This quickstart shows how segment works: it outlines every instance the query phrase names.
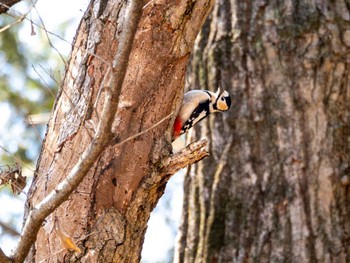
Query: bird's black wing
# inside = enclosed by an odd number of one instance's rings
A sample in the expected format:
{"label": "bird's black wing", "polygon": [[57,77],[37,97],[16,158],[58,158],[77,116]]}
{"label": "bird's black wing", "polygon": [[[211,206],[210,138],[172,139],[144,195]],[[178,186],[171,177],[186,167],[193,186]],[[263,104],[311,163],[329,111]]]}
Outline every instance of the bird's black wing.
{"label": "bird's black wing", "polygon": [[210,107],[209,109],[210,100],[207,100],[207,101],[200,103],[192,113],[189,118],[184,124],[181,129],[180,134],[184,134],[186,132],[197,123],[206,117],[210,114]]}

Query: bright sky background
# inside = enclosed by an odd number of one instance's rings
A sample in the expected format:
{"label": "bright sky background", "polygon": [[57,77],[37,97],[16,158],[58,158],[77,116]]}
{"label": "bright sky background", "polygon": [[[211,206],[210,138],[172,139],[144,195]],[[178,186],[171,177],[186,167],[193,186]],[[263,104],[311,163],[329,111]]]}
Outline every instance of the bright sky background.
{"label": "bright sky background", "polygon": [[[183,192],[183,173],[178,173],[170,181],[167,186],[165,194],[161,199],[156,209],[152,214],[148,227],[142,255],[142,262],[146,263],[165,262],[165,257],[168,252],[175,244],[175,237],[179,220],[181,215]],[[60,40],[54,36],[50,35],[51,40],[59,51],[63,54],[68,54],[71,48],[70,44],[75,34],[79,21],[83,14],[87,6],[89,1],[85,0],[77,0],[73,1],[69,0],[38,0],[36,7],[48,31],[56,33],[62,31],[59,26],[62,22],[71,21],[70,25],[62,37],[68,41],[68,43]],[[0,218],[5,222],[9,220],[11,214],[17,217],[22,217],[24,195],[22,195],[22,201],[19,199],[10,198],[6,195],[0,193]],[[43,49],[44,45],[48,45],[37,35],[31,35],[31,25],[29,21],[24,21],[24,29],[22,29],[18,37],[24,43],[35,53],[40,54]],[[10,115],[9,107],[4,104],[0,104],[0,111],[2,116],[0,119],[0,146],[5,141],[13,139],[20,131],[21,126],[20,124],[16,133],[16,130],[10,132],[6,131],[6,124]],[[0,239],[2,243],[0,245],[7,254],[13,248],[16,242],[12,240],[8,240]],[[23,13],[27,12],[28,7],[19,3],[14,9]],[[36,11],[34,9],[27,17],[33,20],[39,22]],[[41,65],[48,68],[54,67],[53,60],[47,59],[47,65]],[[26,91],[19,90],[21,93]]]}

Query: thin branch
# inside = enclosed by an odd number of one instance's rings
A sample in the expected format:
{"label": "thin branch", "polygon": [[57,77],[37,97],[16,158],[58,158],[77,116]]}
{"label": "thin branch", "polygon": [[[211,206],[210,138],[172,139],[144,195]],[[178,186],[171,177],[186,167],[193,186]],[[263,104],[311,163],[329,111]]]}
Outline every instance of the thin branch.
{"label": "thin branch", "polygon": [[43,143],[43,141],[38,131],[35,126],[35,124],[32,119],[30,115],[28,115],[27,118],[29,124],[30,124],[34,131],[41,144]]}
{"label": "thin branch", "polygon": [[[46,112],[46,113],[31,114],[26,117],[24,121],[26,123],[30,125],[46,125],[50,119],[51,113]],[[42,141],[41,139],[40,141]]]}
{"label": "thin branch", "polygon": [[8,165],[0,166],[0,186],[3,185],[8,185],[12,188],[11,189],[14,194],[19,194],[23,192],[25,194],[23,191],[26,185],[26,177],[22,175],[22,167],[18,164],[20,163],[14,163],[16,164],[10,166]]}
{"label": "thin branch", "polygon": [[[3,231],[12,236],[16,237],[20,235],[20,233],[18,231],[11,227],[9,225],[2,221],[0,221],[0,226],[3,230]],[[1,260],[0,262],[2,262]]]}
{"label": "thin branch", "polygon": [[171,113],[159,121],[155,124],[145,130],[142,131],[134,135],[133,135],[118,143],[117,144],[117,145],[121,145],[140,136],[144,134],[153,129],[162,123],[166,120],[170,118],[173,114],[173,112],[171,112]]}
{"label": "thin branch", "polygon": [[35,172],[35,170],[33,170],[30,166],[25,163],[19,158],[17,157],[12,153],[8,150],[2,146],[0,144],[0,149],[1,149],[8,154],[12,156],[11,157],[16,161],[14,162],[20,163],[22,167],[25,167],[32,172]]}
{"label": "thin branch", "polygon": [[41,25],[43,28],[47,39],[49,44],[56,52],[59,55],[65,66],[67,66],[67,63],[63,56],[59,51],[52,43],[47,30],[43,20],[38,11],[34,2],[32,0],[32,4],[34,9],[37,14],[40,21]]}
{"label": "thin branch", "polygon": [[119,47],[113,65],[112,76],[110,84],[107,90],[101,116],[95,136],[88,147],[83,153],[78,161],[63,181],[57,185],[56,189],[54,190],[32,209],[29,213],[26,221],[17,247],[12,254],[11,257],[15,263],[23,262],[35,240],[38,232],[45,218],[49,215],[61,204],[66,200],[83,179],[108,144],[112,135],[111,128],[118,107],[119,97],[124,79],[133,42],[139,21],[142,14],[143,1],[131,1],[125,17],[130,18],[126,22],[120,41]]}
{"label": "thin branch", "polygon": [[[17,24],[21,23],[23,20],[28,19],[27,16],[31,11],[33,7],[33,4],[24,15],[18,12],[20,15],[17,17],[9,15],[11,14],[6,14],[16,19],[16,21],[1,28],[0,29],[0,33],[8,29]],[[0,3],[0,15],[1,13],[1,8],[9,8],[9,6],[5,4],[6,1],[10,2],[7,0],[2,0]]]}
{"label": "thin branch", "polygon": [[[60,86],[60,80],[57,80],[55,76],[54,75],[53,69],[50,66],[50,70],[47,70],[44,66],[43,67],[40,63],[39,66],[51,79],[52,80],[58,85],[56,86]],[[54,98],[56,97],[55,95]]]}
{"label": "thin branch", "polygon": [[8,24],[5,26],[1,28],[0,29],[0,33],[4,31],[5,31],[13,26],[15,26],[17,24],[21,23],[25,18],[25,16],[21,16],[23,17],[20,17],[14,22],[10,24]]}
{"label": "thin branch", "polygon": [[97,107],[98,102],[100,97],[103,90],[106,86],[105,84],[108,78],[109,81],[110,77],[109,79],[111,67],[110,66],[106,69],[106,73],[102,80],[101,84],[98,90],[98,92],[93,108],[96,109]]}
{"label": "thin branch", "polygon": [[[34,65],[32,65],[32,67],[35,72],[44,84],[44,86],[50,93],[51,95],[55,100],[56,96],[50,88],[48,84],[44,78],[38,71]],[[53,75],[48,74],[51,78],[57,85],[58,86],[60,85],[58,81],[55,79]],[[40,64],[40,67],[46,72],[44,73],[48,73],[45,68],[43,68]]]}
{"label": "thin branch", "polygon": [[[19,12],[15,10],[12,10],[18,14],[17,16],[13,14],[7,13],[5,14],[15,19],[23,19],[28,21],[33,25],[43,30],[45,30],[46,33],[51,35],[61,40],[66,43],[67,43],[71,46],[83,51],[84,51],[88,54],[98,59],[104,63],[108,65],[109,65],[109,62],[104,59],[100,56],[92,52],[87,50],[89,48],[84,48],[80,46],[72,44],[72,43],[59,35],[53,32],[48,30],[41,25],[37,23],[31,19],[27,17],[27,15],[31,10],[33,7],[32,5],[28,12],[24,15]],[[0,29],[2,32],[10,27],[5,26],[4,28],[6,28],[4,30]],[[1,2],[0,4],[1,6]]]}

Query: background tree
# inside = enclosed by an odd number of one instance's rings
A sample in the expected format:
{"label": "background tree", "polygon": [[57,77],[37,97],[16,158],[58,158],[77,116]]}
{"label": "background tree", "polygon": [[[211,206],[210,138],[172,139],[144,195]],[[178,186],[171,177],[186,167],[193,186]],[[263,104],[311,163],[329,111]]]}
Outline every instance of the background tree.
{"label": "background tree", "polygon": [[350,118],[349,50],[350,44],[349,5],[344,1],[229,1],[218,0],[196,43],[189,74],[190,87],[214,90],[220,77],[223,88],[230,90],[233,100],[231,113],[216,116],[196,130],[194,138],[207,137],[210,141],[210,157],[192,167],[186,177],[183,220],[175,262],[349,262],[350,208],[349,204]]}
{"label": "background tree", "polygon": [[[53,262],[71,260],[98,262],[102,261],[133,262],[139,260],[144,235],[149,214],[162,194],[169,176],[186,164],[197,161],[207,155],[201,148],[205,143],[195,144],[176,155],[170,156],[171,148],[169,143],[172,123],[181,98],[185,69],[194,40],[212,6],[212,1],[198,1],[194,3],[154,1],[146,2],[132,1],[128,10],[129,2],[92,1],[79,27],[65,77],[56,100],[28,199],[26,219],[18,247],[9,258],[22,263],[30,246],[36,241],[27,261],[32,262],[44,260]],[[78,240],[80,248],[66,245],[74,239]],[[0,249],[0,261],[5,262],[9,260]],[[75,250],[76,254],[62,250],[62,242],[63,247]],[[74,188],[88,173],[78,190]],[[64,205],[55,210],[68,197]]]}

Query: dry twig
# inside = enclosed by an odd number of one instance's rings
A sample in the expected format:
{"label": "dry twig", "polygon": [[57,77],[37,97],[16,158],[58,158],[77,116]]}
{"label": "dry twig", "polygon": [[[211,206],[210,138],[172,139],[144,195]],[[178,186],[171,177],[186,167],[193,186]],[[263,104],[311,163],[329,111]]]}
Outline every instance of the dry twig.
{"label": "dry twig", "polygon": [[201,160],[210,154],[203,148],[207,145],[208,141],[205,139],[199,141],[191,143],[187,147],[176,153],[167,158],[163,163],[161,173],[164,176],[170,176],[174,174],[179,170],[191,164],[193,164]]}
{"label": "dry twig", "polygon": [[11,189],[14,194],[20,194],[25,187],[26,185],[26,177],[22,175],[22,170],[21,166],[17,163],[15,163],[12,167],[8,165],[2,166],[0,166],[0,186],[3,185],[8,185],[12,188]]}
{"label": "dry twig", "polygon": [[[17,237],[21,234],[15,229],[7,224],[7,223],[0,221],[0,227],[4,230],[2,231],[12,236]],[[0,262],[2,262],[1,260]]]}

